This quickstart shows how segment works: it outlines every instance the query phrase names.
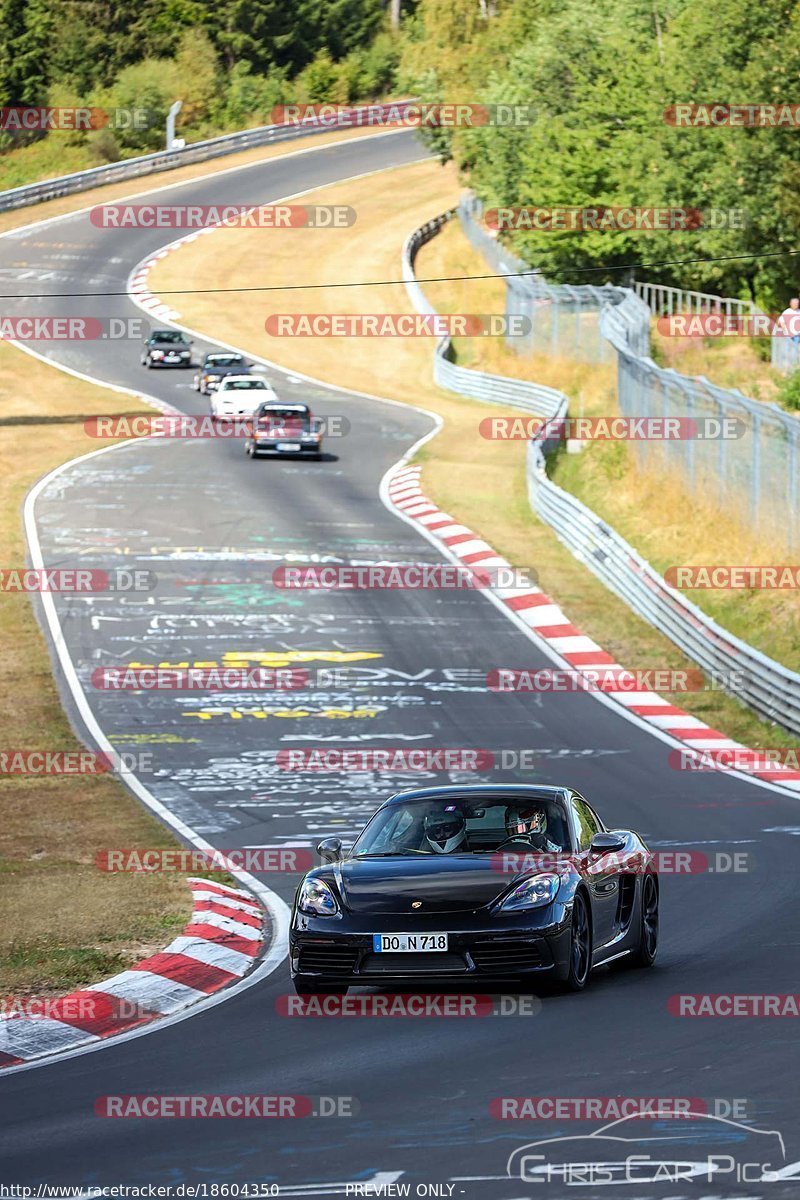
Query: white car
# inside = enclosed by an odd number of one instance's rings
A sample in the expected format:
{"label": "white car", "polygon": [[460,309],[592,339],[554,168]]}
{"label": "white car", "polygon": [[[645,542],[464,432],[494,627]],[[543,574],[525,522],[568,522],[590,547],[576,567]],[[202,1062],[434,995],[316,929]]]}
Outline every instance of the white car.
{"label": "white car", "polygon": [[247,375],[229,375],[221,380],[218,389],[210,395],[210,412],[213,419],[232,419],[251,416],[260,405],[267,401],[277,401],[278,398],[272,386],[263,379]]}

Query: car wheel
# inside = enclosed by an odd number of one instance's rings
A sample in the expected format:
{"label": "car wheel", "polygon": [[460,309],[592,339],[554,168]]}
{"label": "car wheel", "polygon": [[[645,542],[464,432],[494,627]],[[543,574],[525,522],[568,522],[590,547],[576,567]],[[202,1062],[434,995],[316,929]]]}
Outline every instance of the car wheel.
{"label": "car wheel", "polygon": [[566,979],[566,985],[569,991],[581,991],[586,987],[591,972],[592,944],[591,926],[587,904],[582,894],[577,892],[573,904],[570,944],[570,953],[569,972]]}
{"label": "car wheel", "polygon": [[248,444],[246,447],[246,452],[248,456],[252,459],[257,459],[259,455],[258,451],[254,445]]}
{"label": "car wheel", "polygon": [[145,365],[148,369],[152,369],[153,368],[153,364],[152,360],[148,357],[145,361]]}
{"label": "car wheel", "polygon": [[659,922],[659,904],[658,885],[654,875],[646,874],[642,883],[640,937],[638,946],[628,960],[631,965],[639,967],[652,967],[656,961],[658,946]]}
{"label": "car wheel", "polygon": [[298,996],[307,996],[324,994],[333,995],[345,995],[348,990],[348,985],[342,985],[326,984],[315,980],[312,981],[295,978],[293,981],[295,992]]}

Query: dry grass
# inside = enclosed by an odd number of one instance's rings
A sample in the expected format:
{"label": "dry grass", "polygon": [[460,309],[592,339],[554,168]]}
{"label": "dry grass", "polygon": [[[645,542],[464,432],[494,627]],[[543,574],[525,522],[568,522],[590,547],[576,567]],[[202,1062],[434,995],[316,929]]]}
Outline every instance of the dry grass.
{"label": "dry grass", "polygon": [[[113,778],[106,776],[0,777],[0,904],[4,917],[0,931],[0,973],[6,993],[49,995],[105,977],[142,957],[141,950],[162,947],[185,922],[192,902],[183,876],[103,874],[94,866],[95,853],[110,846],[172,846],[175,840]],[[0,560],[5,567],[25,564],[21,510],[24,496],[36,480],[63,461],[97,447],[83,431],[83,417],[116,411],[147,411],[144,406],[64,374],[0,342]],[[71,750],[79,748],[61,706],[44,641],[27,595],[0,594],[0,693],[2,700],[3,749]],[[30,414],[29,396],[36,395],[39,423],[21,425],[5,424],[9,417]]]}
{"label": "dry grass", "polygon": [[665,337],[657,331],[654,321],[651,337],[653,355],[658,363],[690,376],[705,375],[714,385],[729,389],[737,388],[753,399],[777,402],[777,392],[784,377],[759,356],[752,341],[738,337],[716,338],[683,338]]}
{"label": "dry grass", "polygon": [[[525,443],[484,441],[477,429],[488,408],[439,390],[431,381],[433,343],[428,339],[298,339],[269,337],[263,325],[270,312],[410,312],[404,287],[399,285],[269,293],[223,309],[216,298],[200,295],[175,299],[185,323],[298,371],[347,387],[421,405],[443,416],[446,430],[423,449],[425,491],[442,507],[473,528],[516,564],[536,568],[542,588],[554,596],[576,623],[629,668],[676,667],[691,665],[670,643],[618,601],[576,562],[550,529],[532,516],[525,491]],[[297,231],[283,235],[231,228],[187,245],[158,264],[151,275],[152,291],[162,294],[201,282],[213,264],[220,286],[272,286],[399,279],[399,249],[409,230],[455,202],[458,184],[452,171],[426,162],[324,190],[326,203],[350,203],[358,210],[358,222],[350,233]],[[460,361],[530,377],[582,397],[586,412],[610,412],[615,392],[612,371],[545,359],[523,360],[507,355],[500,345],[489,340],[458,345]],[[727,696],[712,691],[679,695],[675,701],[732,736],[755,745],[787,745],[786,734],[765,725]],[[451,229],[421,251],[417,274],[432,277],[485,273],[485,265]],[[435,303],[452,311],[503,311],[496,283],[429,284],[426,290]],[[672,496],[660,515],[673,523],[695,519],[684,497],[676,507]],[[659,521],[657,511],[644,513],[647,521]],[[571,462],[589,462],[585,455]]]}

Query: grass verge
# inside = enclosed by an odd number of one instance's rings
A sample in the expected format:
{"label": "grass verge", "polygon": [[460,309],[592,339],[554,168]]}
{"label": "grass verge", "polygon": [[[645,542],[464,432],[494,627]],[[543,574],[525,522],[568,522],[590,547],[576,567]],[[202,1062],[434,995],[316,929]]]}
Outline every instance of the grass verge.
{"label": "grass verge", "polygon": [[[0,929],[0,974],[5,992],[17,995],[50,995],[100,979],[160,948],[185,924],[192,901],[183,875],[107,874],[96,869],[95,854],[111,846],[175,846],[173,837],[133,799],[121,783],[107,775],[49,776],[0,776],[0,904],[5,918]],[[34,482],[55,466],[94,448],[83,428],[83,418],[113,412],[152,411],[132,398],[118,395],[60,372],[0,342],[0,550],[0,559],[5,566],[23,566],[26,552],[21,517],[23,498]],[[67,751],[80,749],[63,711],[52,674],[48,651],[27,594],[0,593],[0,693],[3,697],[3,748]],[[14,417],[30,416],[29,398],[37,396],[36,423],[14,424]]]}
{"label": "grass verge", "polygon": [[[445,430],[422,450],[425,490],[437,503],[480,534],[511,561],[536,568],[541,587],[559,601],[572,620],[629,668],[686,668],[690,662],[669,642],[617,600],[568,553],[550,528],[532,516],[525,491],[525,443],[482,440],[477,427],[487,412],[502,412],[437,389],[431,378],[433,343],[429,338],[278,338],[266,334],[263,323],[270,313],[410,312],[403,285],[369,286],[400,278],[399,249],[408,232],[457,199],[457,179],[451,170],[429,161],[325,189],[325,202],[352,204],[359,220],[348,232],[316,230],[278,232],[229,228],[188,244],[159,262],[149,278],[155,294],[200,286],[211,270],[220,287],[313,284],[314,290],[273,291],[225,306],[209,294],[174,297],[184,323],[295,370],[347,387],[425,406],[444,417]],[[613,372],[548,359],[506,361],[497,342],[472,343],[470,365],[483,364],[557,386],[608,413],[614,400]],[[792,744],[785,733],[764,723],[719,690],[675,695],[675,702],[731,736],[756,747]],[[432,241],[419,256],[418,274],[426,277],[486,272],[448,232]],[[430,299],[444,310],[473,312],[498,311],[485,280],[425,286]],[[679,508],[664,512],[679,528],[693,519],[685,500]]]}

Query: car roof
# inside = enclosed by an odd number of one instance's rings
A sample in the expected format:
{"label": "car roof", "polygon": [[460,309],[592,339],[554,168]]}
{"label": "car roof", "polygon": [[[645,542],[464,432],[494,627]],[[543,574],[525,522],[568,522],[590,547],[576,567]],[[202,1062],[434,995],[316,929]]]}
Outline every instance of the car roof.
{"label": "car roof", "polygon": [[274,408],[287,411],[310,412],[309,406],[305,403],[293,401],[283,401],[275,399],[271,399],[264,402],[261,406],[263,408]]}
{"label": "car roof", "polygon": [[245,357],[241,353],[232,351],[220,350],[214,350],[206,352],[205,358],[218,357],[233,357],[241,360]]}
{"label": "car roof", "polygon": [[234,382],[238,380],[246,380],[251,384],[261,384],[265,387],[269,386],[265,381],[248,373],[236,375],[236,374],[228,375],[224,382]]}
{"label": "car roof", "polygon": [[565,786],[520,784],[478,784],[474,785],[457,785],[423,788],[397,793],[387,799],[386,804],[399,803],[419,799],[444,799],[511,798],[565,801],[569,788]]}

